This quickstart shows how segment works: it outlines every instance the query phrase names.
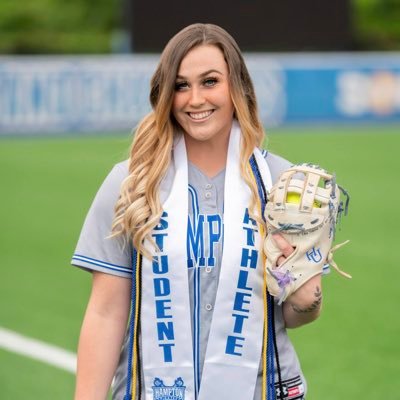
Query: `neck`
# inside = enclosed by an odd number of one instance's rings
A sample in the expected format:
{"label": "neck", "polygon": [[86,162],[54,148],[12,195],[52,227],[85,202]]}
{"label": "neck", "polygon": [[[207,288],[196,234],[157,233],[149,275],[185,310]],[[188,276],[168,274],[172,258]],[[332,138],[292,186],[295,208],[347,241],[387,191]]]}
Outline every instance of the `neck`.
{"label": "neck", "polygon": [[195,140],[188,135],[185,135],[185,141],[188,160],[209,177],[213,177],[226,167],[227,155],[229,140],[229,134],[226,136],[216,138],[212,141],[204,141],[204,142]]}

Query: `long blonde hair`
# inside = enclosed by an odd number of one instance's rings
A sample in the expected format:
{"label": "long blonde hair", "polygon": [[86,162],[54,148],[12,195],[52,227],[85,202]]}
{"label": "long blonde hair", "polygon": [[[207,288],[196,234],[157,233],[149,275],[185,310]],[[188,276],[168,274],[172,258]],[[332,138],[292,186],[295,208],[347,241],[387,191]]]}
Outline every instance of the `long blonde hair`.
{"label": "long blonde hair", "polygon": [[222,51],[229,70],[230,91],[237,119],[242,130],[241,151],[241,174],[253,193],[249,210],[254,211],[257,197],[257,189],[248,169],[248,162],[254,148],[262,144],[264,131],[258,115],[256,98],[253,85],[239,47],[233,38],[221,27],[211,24],[202,24],[198,23],[189,26],[180,31],[169,41],[161,55],[160,62],[151,80],[150,101],[153,109],[138,125],[130,151],[129,166],[129,176],[122,182],[120,197],[116,204],[115,213],[112,229],[113,236],[124,235],[132,241],[135,248],[147,257],[151,256],[144,246],[144,239],[149,239],[152,243],[151,232],[158,223],[163,211],[159,197],[159,187],[171,160],[174,133],[178,125],[171,112],[174,95],[176,78],[181,62],[189,51],[200,45],[214,45]]}

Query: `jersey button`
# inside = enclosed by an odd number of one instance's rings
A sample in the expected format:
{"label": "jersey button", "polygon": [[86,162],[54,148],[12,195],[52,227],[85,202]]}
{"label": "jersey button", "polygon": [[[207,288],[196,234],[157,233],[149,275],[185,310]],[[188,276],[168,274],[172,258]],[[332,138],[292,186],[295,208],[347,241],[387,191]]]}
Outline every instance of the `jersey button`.
{"label": "jersey button", "polygon": [[212,184],[209,184],[209,183],[205,185],[205,188],[208,190],[212,188]]}
{"label": "jersey button", "polygon": [[207,304],[206,303],[205,308],[207,311],[211,311],[213,307],[211,304]]}
{"label": "jersey button", "polygon": [[208,199],[210,199],[212,195],[211,192],[206,192],[205,194],[205,198]]}
{"label": "jersey button", "polygon": [[205,268],[205,272],[208,273],[210,273],[212,270],[212,268],[208,266]]}

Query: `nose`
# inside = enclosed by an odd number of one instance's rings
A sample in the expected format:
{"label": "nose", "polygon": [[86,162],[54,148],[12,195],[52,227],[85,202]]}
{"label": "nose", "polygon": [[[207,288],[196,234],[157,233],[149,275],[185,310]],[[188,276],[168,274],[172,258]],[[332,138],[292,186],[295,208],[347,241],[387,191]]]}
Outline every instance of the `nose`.
{"label": "nose", "polygon": [[202,92],[201,88],[195,87],[194,85],[191,90],[189,102],[190,106],[194,107],[198,107],[204,104],[205,100],[204,96]]}

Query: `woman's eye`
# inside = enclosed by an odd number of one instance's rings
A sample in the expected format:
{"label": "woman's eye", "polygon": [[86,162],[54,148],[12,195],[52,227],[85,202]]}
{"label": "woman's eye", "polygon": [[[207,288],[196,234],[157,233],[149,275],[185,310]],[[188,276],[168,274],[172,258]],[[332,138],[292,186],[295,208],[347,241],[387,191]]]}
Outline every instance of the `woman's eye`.
{"label": "woman's eye", "polygon": [[219,81],[215,78],[208,78],[204,80],[203,83],[206,86],[213,86]]}
{"label": "woman's eye", "polygon": [[176,82],[175,85],[175,90],[178,91],[182,90],[188,87],[188,86],[187,82]]}

